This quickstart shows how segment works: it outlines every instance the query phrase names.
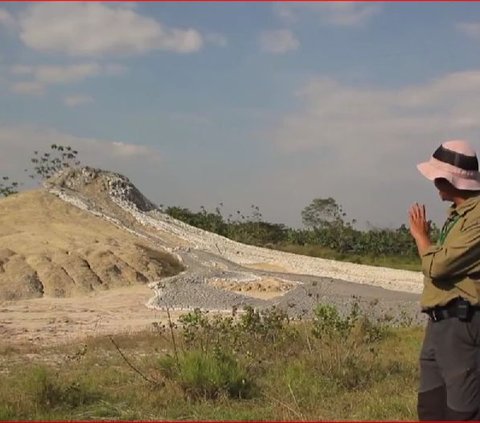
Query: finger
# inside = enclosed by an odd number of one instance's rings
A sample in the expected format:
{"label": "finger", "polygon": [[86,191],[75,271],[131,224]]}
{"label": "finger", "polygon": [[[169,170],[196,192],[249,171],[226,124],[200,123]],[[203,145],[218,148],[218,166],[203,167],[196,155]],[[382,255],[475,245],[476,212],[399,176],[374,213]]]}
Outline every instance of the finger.
{"label": "finger", "polygon": [[416,212],[414,208],[412,208],[409,212],[409,219],[410,223],[412,223],[416,221],[417,220],[416,217]]}
{"label": "finger", "polygon": [[412,204],[409,209],[408,212],[410,216],[414,216],[415,212],[415,206],[416,205]]}
{"label": "finger", "polygon": [[418,205],[418,217],[419,221],[423,223],[425,220],[425,209],[423,203],[422,205]]}
{"label": "finger", "polygon": [[422,210],[420,205],[418,203],[417,205],[417,220],[420,221],[421,221],[422,217]]}
{"label": "finger", "polygon": [[414,216],[415,220],[418,220],[419,218],[419,207],[418,203],[415,203],[414,210]]}
{"label": "finger", "polygon": [[415,215],[415,211],[412,207],[412,209],[410,209],[409,214],[409,222],[410,226],[414,224],[416,221]]}

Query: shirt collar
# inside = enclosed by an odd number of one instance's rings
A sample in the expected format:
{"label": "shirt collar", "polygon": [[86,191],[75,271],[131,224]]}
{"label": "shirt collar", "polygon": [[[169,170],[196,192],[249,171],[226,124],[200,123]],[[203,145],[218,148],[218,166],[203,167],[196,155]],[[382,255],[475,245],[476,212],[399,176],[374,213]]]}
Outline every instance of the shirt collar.
{"label": "shirt collar", "polygon": [[478,196],[471,197],[466,200],[460,205],[458,207],[454,205],[450,206],[448,214],[451,217],[455,215],[463,216],[468,212],[474,208],[480,201],[480,195],[476,195]]}

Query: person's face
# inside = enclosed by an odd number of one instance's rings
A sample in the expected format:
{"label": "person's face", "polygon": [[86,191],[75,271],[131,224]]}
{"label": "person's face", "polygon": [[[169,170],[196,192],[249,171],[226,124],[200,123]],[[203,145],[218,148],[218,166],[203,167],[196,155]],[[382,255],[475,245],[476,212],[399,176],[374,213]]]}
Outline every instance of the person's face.
{"label": "person's face", "polygon": [[440,197],[443,201],[453,201],[454,199],[455,189],[447,180],[442,178],[439,178],[434,180],[435,187],[438,189]]}

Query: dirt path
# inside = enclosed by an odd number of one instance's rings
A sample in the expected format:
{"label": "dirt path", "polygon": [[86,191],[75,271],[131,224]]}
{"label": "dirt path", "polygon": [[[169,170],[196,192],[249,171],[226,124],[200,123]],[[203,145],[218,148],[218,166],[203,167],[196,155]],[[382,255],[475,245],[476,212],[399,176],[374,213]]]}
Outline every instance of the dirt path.
{"label": "dirt path", "polygon": [[[143,330],[151,327],[153,322],[166,321],[167,317],[166,312],[149,309],[144,305],[152,296],[152,290],[146,286],[132,286],[99,293],[93,295],[70,298],[44,298],[5,302],[0,303],[0,334],[2,339],[10,344],[48,345],[68,342],[90,336],[118,333],[127,333]],[[173,318],[178,317],[178,313],[173,312]]]}

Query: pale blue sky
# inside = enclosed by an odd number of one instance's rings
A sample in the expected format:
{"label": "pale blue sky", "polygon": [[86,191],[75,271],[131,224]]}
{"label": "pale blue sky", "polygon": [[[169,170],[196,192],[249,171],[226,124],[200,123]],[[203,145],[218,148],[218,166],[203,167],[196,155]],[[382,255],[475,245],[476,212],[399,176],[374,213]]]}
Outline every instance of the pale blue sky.
{"label": "pale blue sky", "polygon": [[69,143],[79,150],[84,163],[123,172],[156,203],[198,208],[202,205],[212,209],[222,201],[228,210],[248,210],[252,202],[260,207],[266,219],[298,226],[302,209],[312,198],[334,196],[351,218],[381,226],[402,224],[411,201],[425,201],[434,220],[441,221],[445,207],[437,199],[433,187],[416,173],[415,164],[427,157],[439,143],[452,138],[467,138],[480,150],[480,4],[474,3],[353,3],[69,3],[6,3],[0,6],[0,163],[2,174],[16,174],[16,168],[24,168],[30,152],[52,142]]}

